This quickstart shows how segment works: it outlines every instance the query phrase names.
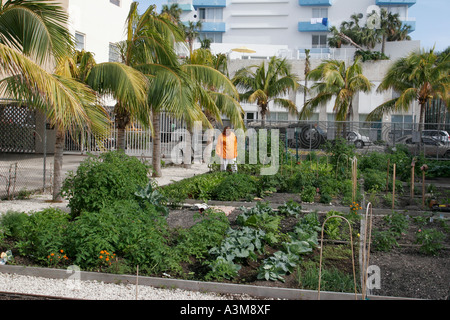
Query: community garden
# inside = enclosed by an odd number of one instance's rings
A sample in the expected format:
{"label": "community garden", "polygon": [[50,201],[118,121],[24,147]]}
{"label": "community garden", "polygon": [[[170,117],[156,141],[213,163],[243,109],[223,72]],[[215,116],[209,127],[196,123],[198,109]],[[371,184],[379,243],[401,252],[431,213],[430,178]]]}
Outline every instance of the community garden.
{"label": "community garden", "polygon": [[[427,161],[423,158],[417,159],[412,170],[412,156],[400,148],[383,153],[356,154],[354,148],[343,143],[336,143],[320,156],[313,152],[299,159],[282,153],[282,162],[276,175],[260,176],[261,165],[239,165],[238,173],[222,172],[213,164],[210,172],[164,186],[158,186],[148,177],[151,167],[137,159],[116,151],[88,157],[63,183],[63,194],[69,201],[70,213],[57,209],[48,209],[34,213],[9,212],[0,217],[0,251],[9,253],[9,264],[62,268],[75,264],[83,270],[122,274],[134,274],[138,265],[141,275],[204,281],[212,281],[317,290],[320,276],[320,291],[352,292],[362,291],[361,245],[370,242],[368,264],[379,266],[381,283],[373,289],[372,294],[413,298],[444,299],[448,296],[449,244],[449,223],[446,214],[429,209],[430,201],[449,203],[450,189],[434,183],[432,179],[448,176],[450,165],[444,162]],[[425,189],[421,185],[425,163],[427,167]],[[369,202],[373,210],[369,216],[365,209]],[[412,187],[411,176],[414,171],[416,184]]]}

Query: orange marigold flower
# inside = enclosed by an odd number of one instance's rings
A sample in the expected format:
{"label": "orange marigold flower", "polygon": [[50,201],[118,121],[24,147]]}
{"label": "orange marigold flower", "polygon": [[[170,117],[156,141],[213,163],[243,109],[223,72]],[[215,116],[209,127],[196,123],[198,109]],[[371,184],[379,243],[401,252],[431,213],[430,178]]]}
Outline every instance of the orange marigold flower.
{"label": "orange marigold flower", "polygon": [[61,253],[64,253],[64,250],[60,250]]}
{"label": "orange marigold flower", "polygon": [[49,255],[53,256],[56,254],[52,253]]}
{"label": "orange marigold flower", "polygon": [[103,256],[101,255],[98,257],[101,259],[103,259]]}

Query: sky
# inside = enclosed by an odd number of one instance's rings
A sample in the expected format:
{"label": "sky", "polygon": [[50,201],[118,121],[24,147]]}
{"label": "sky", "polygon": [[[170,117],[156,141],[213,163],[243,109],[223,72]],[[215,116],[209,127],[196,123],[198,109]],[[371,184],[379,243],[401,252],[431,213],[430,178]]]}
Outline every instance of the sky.
{"label": "sky", "polygon": [[[450,32],[449,27],[450,0],[417,0],[416,4],[409,8],[409,17],[416,17],[416,30],[410,34],[412,40],[421,40],[421,47],[424,49],[429,49],[435,46],[435,51],[444,51],[450,44]],[[157,10],[160,11],[163,3],[164,4],[168,2],[165,0],[138,0],[143,11],[150,4],[157,4]]]}

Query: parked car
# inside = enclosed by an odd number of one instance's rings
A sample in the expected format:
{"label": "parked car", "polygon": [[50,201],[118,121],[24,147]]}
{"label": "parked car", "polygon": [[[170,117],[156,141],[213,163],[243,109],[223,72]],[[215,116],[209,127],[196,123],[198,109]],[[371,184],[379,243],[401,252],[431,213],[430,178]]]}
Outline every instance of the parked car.
{"label": "parked car", "polygon": [[443,130],[423,130],[422,132],[422,136],[425,137],[430,137],[434,139],[438,140],[444,143],[445,144],[449,144],[450,142],[450,136],[448,132]]}
{"label": "parked car", "polygon": [[355,131],[349,131],[347,134],[347,140],[354,143],[356,148],[363,148],[364,146],[368,146],[372,144],[371,139],[370,141],[369,137],[362,135],[359,133]]}
{"label": "parked car", "polygon": [[442,141],[429,137],[422,137],[420,145],[416,142],[414,142],[411,135],[406,135],[396,140],[396,143],[401,144],[405,144],[409,150],[413,153],[417,151],[421,147],[420,149],[424,151],[425,156],[450,158],[450,146],[446,145]]}

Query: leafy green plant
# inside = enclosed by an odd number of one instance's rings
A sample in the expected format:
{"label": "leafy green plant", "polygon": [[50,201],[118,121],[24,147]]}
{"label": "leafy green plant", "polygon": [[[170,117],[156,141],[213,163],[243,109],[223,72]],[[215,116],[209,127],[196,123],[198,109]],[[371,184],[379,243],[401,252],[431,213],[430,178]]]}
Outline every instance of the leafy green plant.
{"label": "leafy green plant", "polygon": [[203,259],[207,257],[209,249],[219,246],[223,240],[231,224],[225,214],[221,211],[211,209],[207,209],[201,214],[197,214],[193,217],[198,221],[195,225],[187,229],[180,230],[175,250],[177,250],[179,255],[183,260],[188,261],[190,257],[194,257],[197,259]]}
{"label": "leafy green plant", "polygon": [[226,279],[231,280],[239,275],[237,274],[241,268],[240,265],[228,260],[221,256],[214,260],[209,262],[208,265],[211,270],[205,275],[205,280],[213,280],[211,279],[221,280]]}
{"label": "leafy green plant", "polygon": [[289,216],[293,216],[297,217],[301,214],[302,206],[298,203],[293,200],[289,200],[282,205],[278,207],[279,213],[282,215]]}
{"label": "leafy green plant", "polygon": [[280,224],[282,217],[276,214],[273,210],[268,203],[263,203],[259,202],[256,206],[249,209],[241,206],[242,213],[237,217],[236,221],[239,225],[251,227],[263,230],[265,234],[264,240],[272,245],[280,241],[283,236],[280,232]]}
{"label": "leafy green plant", "polygon": [[289,273],[292,273],[295,268],[300,260],[300,256],[290,253],[286,253],[282,251],[277,251],[270,257],[264,260],[263,263],[259,266],[258,271],[257,278],[260,279],[285,282],[284,276]]}
{"label": "leafy green plant", "polygon": [[252,199],[257,192],[257,180],[252,176],[247,175],[237,173],[239,174],[230,174],[217,185],[214,190],[215,199],[223,201],[236,201],[246,199]]}
{"label": "leafy green plant", "polygon": [[396,236],[400,236],[407,231],[409,226],[409,222],[406,216],[400,213],[394,211],[392,214],[387,215],[383,218],[387,223],[389,227],[389,228]]}
{"label": "leafy green plant", "polygon": [[63,181],[62,193],[69,201],[72,217],[80,215],[82,211],[97,211],[111,203],[118,200],[122,200],[133,199],[138,187],[143,187],[147,185],[149,167],[134,157],[129,156],[122,152],[117,151],[103,153],[99,156],[95,156],[91,155],[81,163],[75,173],[69,172],[68,177]]}
{"label": "leafy green plant", "polygon": [[50,208],[30,214],[26,220],[22,220],[23,224],[21,227],[20,237],[16,245],[21,255],[25,255],[33,258],[38,261],[47,262],[47,258],[50,253],[59,251],[66,246],[66,234],[69,224],[70,216],[66,213],[59,209]]}
{"label": "leafy green plant", "polygon": [[263,240],[265,235],[264,231],[248,227],[244,227],[240,229],[229,229],[224,240],[223,241],[220,246],[214,247],[209,250],[209,254],[215,257],[222,257],[227,261],[244,261],[248,259],[256,260],[258,251],[260,254],[263,247]]}
{"label": "leafy green plant", "polygon": [[156,209],[159,212],[165,216],[168,216],[169,212],[169,209],[167,205],[168,200],[160,191],[153,187],[152,183],[150,182],[144,187],[138,187],[135,193],[136,198],[138,199],[142,206],[149,204],[153,205]]}
{"label": "leafy green plant", "polygon": [[396,235],[393,231],[389,230],[374,230],[374,231],[372,235],[373,239],[373,248],[378,251],[388,252],[392,250],[393,248],[398,246],[398,241],[397,243]]}
{"label": "leafy green plant", "polygon": [[435,229],[419,229],[416,235],[416,243],[421,244],[420,250],[422,253],[430,255],[437,255],[443,247],[442,241],[446,238],[444,233]]}
{"label": "leafy green plant", "polygon": [[27,214],[23,212],[13,211],[8,211],[0,216],[0,229],[2,230],[5,237],[9,237],[14,239],[18,239],[23,237],[23,225],[28,218]]}
{"label": "leafy green plant", "polygon": [[313,186],[306,186],[302,191],[300,195],[301,195],[301,199],[303,202],[307,202],[310,203],[314,202],[315,197],[317,193],[317,188]]}

